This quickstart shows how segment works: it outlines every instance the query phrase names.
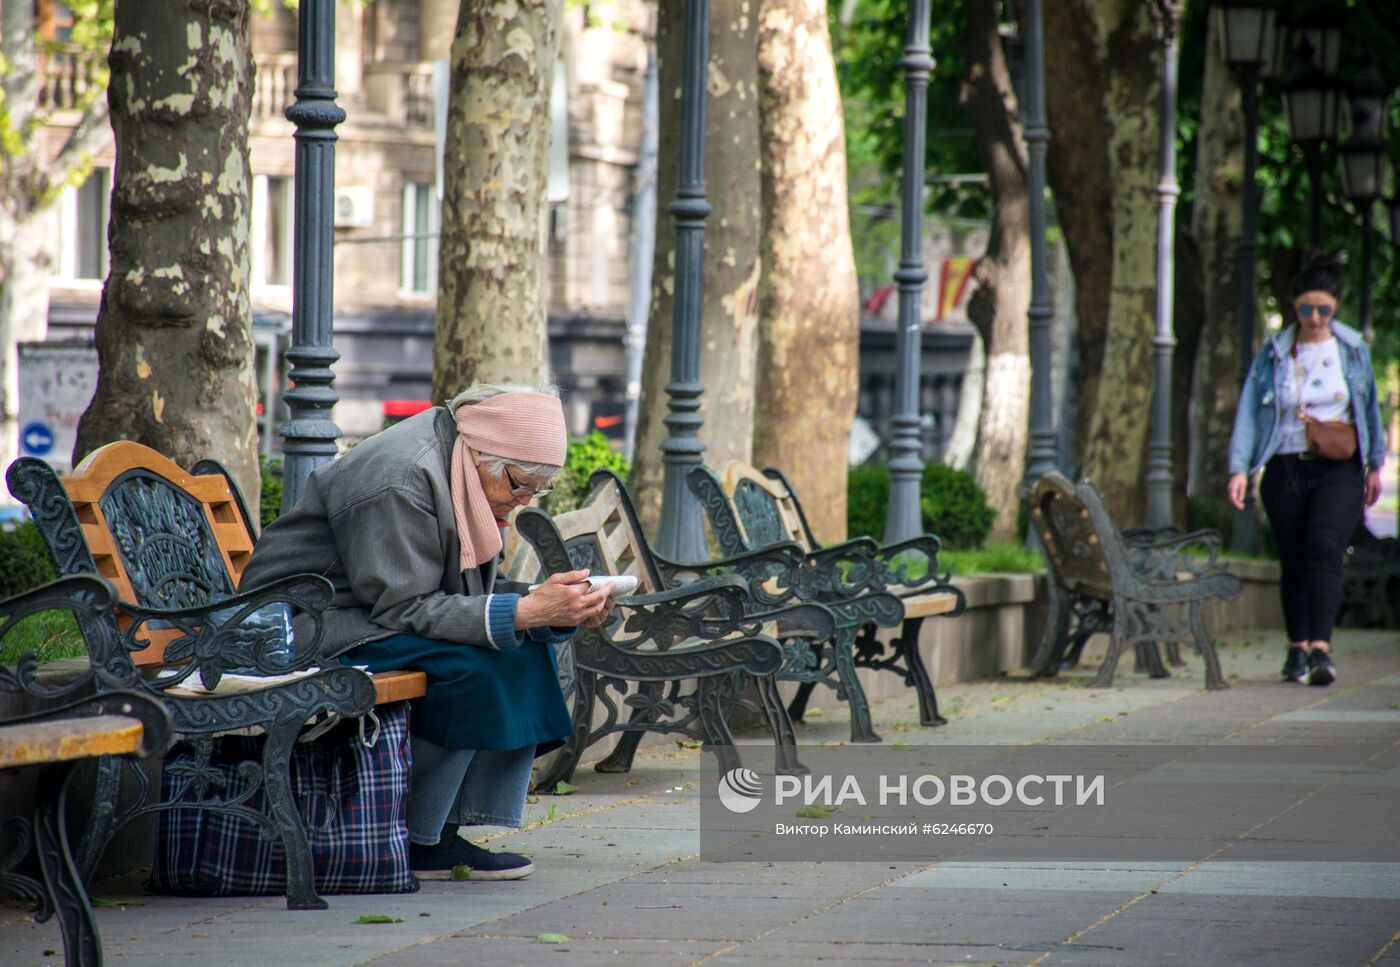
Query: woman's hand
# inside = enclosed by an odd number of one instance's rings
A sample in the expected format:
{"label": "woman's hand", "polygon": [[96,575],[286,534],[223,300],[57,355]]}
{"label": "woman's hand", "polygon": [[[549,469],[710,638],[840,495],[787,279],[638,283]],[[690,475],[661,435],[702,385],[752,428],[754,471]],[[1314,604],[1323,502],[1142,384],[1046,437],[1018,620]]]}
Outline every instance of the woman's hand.
{"label": "woman's hand", "polygon": [[536,589],[521,597],[516,606],[515,627],[521,630],[546,626],[577,626],[581,624],[592,626],[601,622],[611,608],[607,587],[595,588],[586,581],[589,573],[586,569],[551,575]]}
{"label": "woman's hand", "polygon": [[1379,468],[1374,468],[1366,471],[1364,489],[1364,502],[1367,507],[1374,506],[1378,501],[1382,492],[1382,487]]}
{"label": "woman's hand", "polygon": [[1237,510],[1243,510],[1245,506],[1245,501],[1248,485],[1247,475],[1243,473],[1235,473],[1230,476],[1227,489],[1229,500]]}
{"label": "woman's hand", "polygon": [[612,612],[615,606],[615,601],[612,595],[605,593],[605,599],[603,605],[596,615],[581,622],[581,626],[588,627],[599,627],[606,623]]}

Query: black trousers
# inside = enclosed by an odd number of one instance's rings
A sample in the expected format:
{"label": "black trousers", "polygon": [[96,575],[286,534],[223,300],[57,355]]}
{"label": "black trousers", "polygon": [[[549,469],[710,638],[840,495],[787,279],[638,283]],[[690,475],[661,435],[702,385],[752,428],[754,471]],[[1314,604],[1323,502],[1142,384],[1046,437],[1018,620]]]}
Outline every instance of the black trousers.
{"label": "black trousers", "polygon": [[1305,459],[1296,454],[1277,455],[1268,462],[1260,487],[1260,498],[1270,522],[1279,553],[1281,569],[1281,598],[1289,641],[1329,641],[1340,605],[1343,556],[1364,508],[1364,476],[1358,457],[1343,462],[1319,458]]}

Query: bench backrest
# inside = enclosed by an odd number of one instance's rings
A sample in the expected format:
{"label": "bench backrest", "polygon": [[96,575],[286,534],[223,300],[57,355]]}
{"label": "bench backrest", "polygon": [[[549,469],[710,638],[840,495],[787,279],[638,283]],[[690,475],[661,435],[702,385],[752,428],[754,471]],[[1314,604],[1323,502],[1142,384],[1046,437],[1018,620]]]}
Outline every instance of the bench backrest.
{"label": "bench backrest", "polygon": [[594,575],[627,575],[637,577],[640,582],[635,594],[644,594],[662,590],[663,586],[626,488],[620,478],[610,471],[600,470],[590,478],[591,493],[580,508],[550,517],[540,510],[528,507],[516,514],[513,533],[508,540],[506,573],[512,580],[535,583],[547,574],[586,567]]}
{"label": "bench backrest", "polygon": [[[1031,521],[1040,537],[1049,566],[1061,585],[1072,591],[1103,599],[1111,598],[1112,593],[1110,564],[1100,524],[1108,518],[1093,484],[1081,484],[1078,488],[1059,472],[1044,474],[1032,487],[1027,496]],[[1110,527],[1109,542],[1116,542],[1116,536]]]}
{"label": "bench backrest", "polygon": [[[188,473],[158,451],[130,441],[120,441],[95,450],[68,477],[60,477],[44,462],[31,459],[16,461],[7,476],[13,493],[27,505],[55,557],[61,575],[94,571],[113,583],[121,599],[154,608],[184,608],[200,606],[233,595],[253,550],[256,535],[237,487],[225,469],[215,461],[204,460]],[[151,645],[132,656],[136,664],[157,664],[163,659],[164,645],[179,632],[150,631]]]}
{"label": "bench backrest", "polygon": [[739,526],[750,550],[787,542],[795,542],[809,552],[821,547],[812,534],[796,494],[781,471],[771,468],[761,471],[739,460],[729,460],[721,470],[721,483],[737,514]]}

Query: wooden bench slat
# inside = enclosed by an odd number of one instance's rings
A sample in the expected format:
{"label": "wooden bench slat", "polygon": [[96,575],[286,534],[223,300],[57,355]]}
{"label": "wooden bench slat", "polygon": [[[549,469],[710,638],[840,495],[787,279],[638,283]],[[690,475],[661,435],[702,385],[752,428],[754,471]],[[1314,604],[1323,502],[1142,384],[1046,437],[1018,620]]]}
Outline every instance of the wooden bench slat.
{"label": "wooden bench slat", "polygon": [[427,678],[424,672],[400,670],[373,674],[376,691],[376,705],[423,697],[426,693]]}
{"label": "wooden bench slat", "polygon": [[[937,593],[921,594],[915,592],[907,596],[900,594],[905,609],[905,614],[907,618],[925,617],[949,613],[957,607],[957,596],[941,592]],[[895,593],[899,594],[897,589]]]}
{"label": "wooden bench slat", "polygon": [[119,715],[105,715],[74,719],[0,726],[0,768],[50,763],[106,755],[134,754],[141,746],[143,726],[139,720]]}

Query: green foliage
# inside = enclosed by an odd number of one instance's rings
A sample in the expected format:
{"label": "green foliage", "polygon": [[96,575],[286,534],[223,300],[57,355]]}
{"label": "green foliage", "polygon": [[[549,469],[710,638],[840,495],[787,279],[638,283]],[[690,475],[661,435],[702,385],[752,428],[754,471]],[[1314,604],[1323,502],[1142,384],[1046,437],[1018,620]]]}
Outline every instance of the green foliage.
{"label": "green foliage", "polygon": [[[900,63],[907,38],[908,4],[900,0],[864,0],[858,5],[829,0],[828,16],[845,120],[848,166],[856,183],[867,182],[881,201],[898,197],[898,178],[902,163],[905,100],[903,72]],[[963,53],[964,16],[962,3],[952,0],[932,0],[930,47],[935,67],[930,77],[928,95],[926,169],[931,173],[981,171],[975,138],[958,100],[965,69]],[[984,217],[988,210],[988,196],[982,187],[934,184],[928,198],[929,208],[954,216]],[[842,7],[853,8],[849,22],[841,23]]]}
{"label": "green foliage", "polygon": [[0,665],[12,665],[25,653],[34,652],[40,662],[85,656],[86,652],[85,642],[70,611],[52,609],[29,616],[11,628],[0,643]]}
{"label": "green foliage", "polygon": [[11,597],[55,579],[57,574],[43,537],[33,521],[25,521],[12,528],[0,530],[0,600]]}
{"label": "green foliage", "polygon": [[595,430],[584,437],[571,440],[568,445],[566,462],[554,479],[554,492],[543,500],[543,508],[553,515],[575,509],[583,503],[589,492],[588,479],[597,469],[610,469],[625,478],[628,472],[628,461],[611,444],[603,434]]}
{"label": "green foliage", "polygon": [[[858,5],[841,0],[828,0],[828,17],[844,117],[852,219],[852,239],[859,277],[865,285],[886,282],[899,246],[898,205],[902,162],[905,98],[901,59],[906,41],[908,5],[902,0],[863,0]],[[926,170],[931,179],[924,196],[927,208],[946,217],[984,219],[990,212],[990,197],[983,184],[937,181],[938,174],[981,172],[982,166],[973,132],[958,99],[965,70],[962,50],[964,26],[963,5],[955,0],[932,0],[930,48],[936,66],[930,77],[927,98]],[[851,18],[842,24],[842,8],[846,8]]]}
{"label": "green foliage", "polygon": [[[946,549],[965,549],[981,547],[996,515],[988,504],[984,493],[969,473],[939,464],[931,463],[925,466],[920,485],[920,504],[922,524],[925,531],[939,536]],[[883,537],[890,479],[888,466],[884,464],[870,464],[850,469],[848,477],[847,512],[848,537],[867,536],[880,541]]]}
{"label": "green foliage", "polygon": [[1044,559],[1038,551],[1029,550],[1022,544],[1008,544],[989,544],[980,549],[964,551],[948,551],[940,553],[938,560],[940,569],[959,575],[987,573],[1042,573],[1045,569]]}
{"label": "green foliage", "polygon": [[[0,664],[13,664],[24,652],[35,652],[40,661],[79,657],[86,653],[85,643],[70,612],[55,610],[34,614],[15,625],[0,643]],[[0,528],[0,601],[56,579],[58,575],[42,535],[33,521],[25,521],[12,528]]]}
{"label": "green foliage", "polygon": [[265,528],[279,516],[282,499],[282,487],[283,465],[282,460],[271,460],[260,457],[261,491],[259,512],[261,528]]}
{"label": "green foliage", "polygon": [[926,531],[938,535],[948,549],[968,549],[981,547],[995,519],[995,512],[988,504],[985,493],[968,472],[931,462],[925,466],[920,485],[921,518]]}
{"label": "green foliage", "polygon": [[847,513],[847,537],[867,536],[879,540],[883,539],[889,484],[889,467],[882,463],[871,463],[851,468],[848,474]]}

